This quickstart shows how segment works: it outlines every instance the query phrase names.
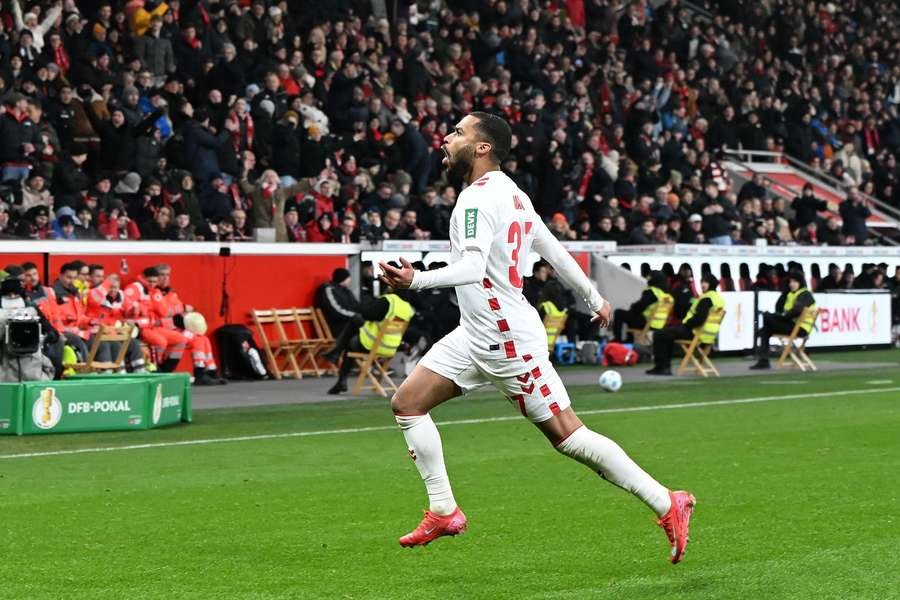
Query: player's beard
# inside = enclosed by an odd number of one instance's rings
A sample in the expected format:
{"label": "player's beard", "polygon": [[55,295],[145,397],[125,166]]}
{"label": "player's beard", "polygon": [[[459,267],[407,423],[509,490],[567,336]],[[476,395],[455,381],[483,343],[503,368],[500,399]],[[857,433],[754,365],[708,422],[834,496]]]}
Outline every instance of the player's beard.
{"label": "player's beard", "polygon": [[464,184],[469,183],[467,179],[472,170],[475,152],[474,145],[468,145],[459,149],[452,157],[448,157],[449,166],[448,164],[447,174],[449,182],[455,186],[460,187]]}

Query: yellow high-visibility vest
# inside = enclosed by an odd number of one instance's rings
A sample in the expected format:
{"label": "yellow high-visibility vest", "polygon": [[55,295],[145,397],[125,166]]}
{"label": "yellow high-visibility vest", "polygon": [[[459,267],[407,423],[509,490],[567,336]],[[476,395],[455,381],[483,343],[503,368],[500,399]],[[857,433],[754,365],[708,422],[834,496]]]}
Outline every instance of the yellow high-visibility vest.
{"label": "yellow high-visibility vest", "polygon": [[[371,350],[373,344],[378,335],[379,328],[384,323],[397,320],[409,322],[415,313],[413,307],[407,302],[395,294],[387,294],[382,297],[389,302],[389,309],[383,320],[378,322],[367,321],[359,328],[359,337],[361,345],[367,350]],[[402,336],[397,334],[383,335],[377,352],[379,356],[389,357],[394,355],[402,340]]]}
{"label": "yellow high-visibility vest", "polygon": [[[792,310],[797,299],[802,293],[810,291],[806,287],[793,291],[788,291],[784,305],[784,312],[786,313]],[[807,318],[800,320],[800,328],[807,334],[811,331],[813,324],[813,319],[807,316]],[[809,308],[813,311],[817,308],[814,302]],[[810,315],[809,311],[806,315]]]}
{"label": "yellow high-visibility vest", "polygon": [[[545,316],[557,317],[567,315],[567,309],[559,310],[554,302],[548,300],[540,304],[538,308],[543,309]],[[545,325],[547,337],[548,348],[553,348],[556,340],[560,332],[559,328],[552,325],[547,326]]]}
{"label": "yellow high-visibility vest", "polygon": [[[693,299],[691,306],[685,317],[683,322],[687,322],[695,315],[697,306],[702,299],[707,298],[712,302],[712,307],[710,310],[710,314],[717,309],[723,309],[725,305],[724,298],[716,290],[711,290],[706,292],[698,298]],[[702,326],[694,329],[695,335],[700,328],[700,342],[704,344],[710,344],[714,342],[718,333],[720,327],[720,323],[710,323],[708,317]]]}
{"label": "yellow high-visibility vest", "polygon": [[650,328],[654,330],[659,330],[665,327],[668,316],[655,312],[660,301],[667,299],[671,306],[674,301],[671,295],[654,286],[649,286],[649,290],[656,296],[657,302],[647,307],[642,314],[646,321],[650,322]]}

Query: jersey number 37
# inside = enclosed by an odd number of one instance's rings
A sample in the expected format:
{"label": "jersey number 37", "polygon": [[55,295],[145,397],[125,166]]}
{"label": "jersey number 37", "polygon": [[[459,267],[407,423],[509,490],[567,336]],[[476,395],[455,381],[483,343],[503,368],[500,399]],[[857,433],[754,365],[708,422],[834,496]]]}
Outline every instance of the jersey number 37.
{"label": "jersey number 37", "polygon": [[524,241],[524,237],[530,234],[533,224],[531,221],[520,222],[514,220],[510,225],[507,235],[507,242],[513,246],[511,253],[511,264],[508,269],[509,280],[514,287],[522,289],[523,285],[523,281],[520,271],[520,253]]}

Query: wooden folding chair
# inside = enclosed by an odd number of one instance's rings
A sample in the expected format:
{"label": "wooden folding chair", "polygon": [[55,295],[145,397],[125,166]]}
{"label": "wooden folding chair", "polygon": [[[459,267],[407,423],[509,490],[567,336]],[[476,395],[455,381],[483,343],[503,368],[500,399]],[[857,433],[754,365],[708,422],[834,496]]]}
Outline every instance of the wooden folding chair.
{"label": "wooden folding chair", "polygon": [[[333,347],[336,341],[329,325],[322,310],[318,308],[314,308],[314,313],[318,321],[319,326],[319,330],[322,334],[322,348],[329,349]],[[338,366],[333,364],[323,368],[325,372],[336,375],[338,372]]]}
{"label": "wooden folding chair", "polygon": [[[567,314],[555,315],[545,314],[543,322],[544,328],[547,333],[548,351],[552,354],[555,348],[556,340],[565,327],[568,315]],[[556,331],[552,335],[550,331]]]}
{"label": "wooden folding chair", "polygon": [[[92,343],[85,361],[66,366],[71,366],[78,373],[88,373],[100,371],[116,371],[122,368],[128,348],[130,343],[140,343],[136,340],[132,340],[133,325],[125,324],[118,327],[107,325],[101,325]],[[119,349],[113,361],[109,362],[97,361],[95,359],[101,345],[106,342],[116,342],[120,344]]]}
{"label": "wooden folding chair", "polygon": [[[396,335],[402,337],[408,327],[408,321],[394,320],[382,324],[369,352],[346,352],[345,360],[351,359],[356,361],[360,372],[352,391],[353,395],[357,395],[363,390],[373,390],[383,396],[388,397],[388,390],[395,392],[399,389],[388,374],[388,367],[394,356],[379,356],[378,350],[384,337],[390,335]],[[370,380],[370,385],[364,386],[366,378]]]}
{"label": "wooden folding chair", "polygon": [[661,319],[664,324],[667,322],[674,306],[674,300],[670,297],[664,297],[656,303],[644,327],[640,329],[634,328],[627,328],[627,333],[632,334],[635,343],[649,346],[652,342],[652,334],[651,323]]}
{"label": "wooden folding chair", "polygon": [[325,336],[314,309],[310,308],[294,308],[294,323],[297,328],[297,339],[299,343],[297,354],[299,361],[300,371],[305,375],[314,375],[319,378],[327,369],[319,366],[318,353],[330,347],[326,343]]}
{"label": "wooden folding chair", "polygon": [[[773,336],[781,341],[783,349],[777,363],[778,368],[783,368],[788,357],[793,361],[793,365],[788,362],[788,366],[796,365],[802,371],[817,371],[816,367],[804,350],[815,325],[819,311],[812,307],[805,307],[801,313],[789,335],[777,334]],[[801,325],[806,325],[810,332],[805,336],[800,335],[802,331]]]}
{"label": "wooden folding chair", "polygon": [[[680,375],[688,370],[706,377],[713,373],[717,378],[720,374],[710,359],[709,355],[716,340],[706,344],[700,342],[704,329],[708,326],[720,326],[725,314],[725,309],[718,309],[710,312],[705,323],[694,330],[694,337],[690,340],[683,339],[674,341],[683,349],[685,355],[678,368],[676,374]],[[694,367],[688,367],[690,362]]]}
{"label": "wooden folding chair", "polygon": [[[289,339],[284,328],[284,324],[292,325],[296,323],[295,315],[293,309],[270,309],[268,310],[252,310],[251,315],[258,332],[260,340],[274,376],[280,380],[285,374],[301,380],[303,376],[296,357],[301,345],[299,339]],[[274,332],[274,338],[270,338],[266,329],[267,324]]]}

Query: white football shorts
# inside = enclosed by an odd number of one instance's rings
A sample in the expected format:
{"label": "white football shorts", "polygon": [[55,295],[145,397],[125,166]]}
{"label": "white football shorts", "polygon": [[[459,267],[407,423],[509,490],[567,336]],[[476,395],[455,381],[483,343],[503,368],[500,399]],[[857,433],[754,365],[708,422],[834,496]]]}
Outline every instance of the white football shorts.
{"label": "white football shorts", "polygon": [[470,355],[466,334],[461,325],[435,344],[425,355],[418,364],[454,382],[465,393],[488,384],[493,385],[532,422],[537,423],[545,421],[571,405],[567,391],[545,352],[538,356],[526,354],[512,358],[497,358],[497,371],[509,372],[511,361],[517,361],[522,365],[519,375],[507,377],[492,374],[488,369],[480,366]]}

